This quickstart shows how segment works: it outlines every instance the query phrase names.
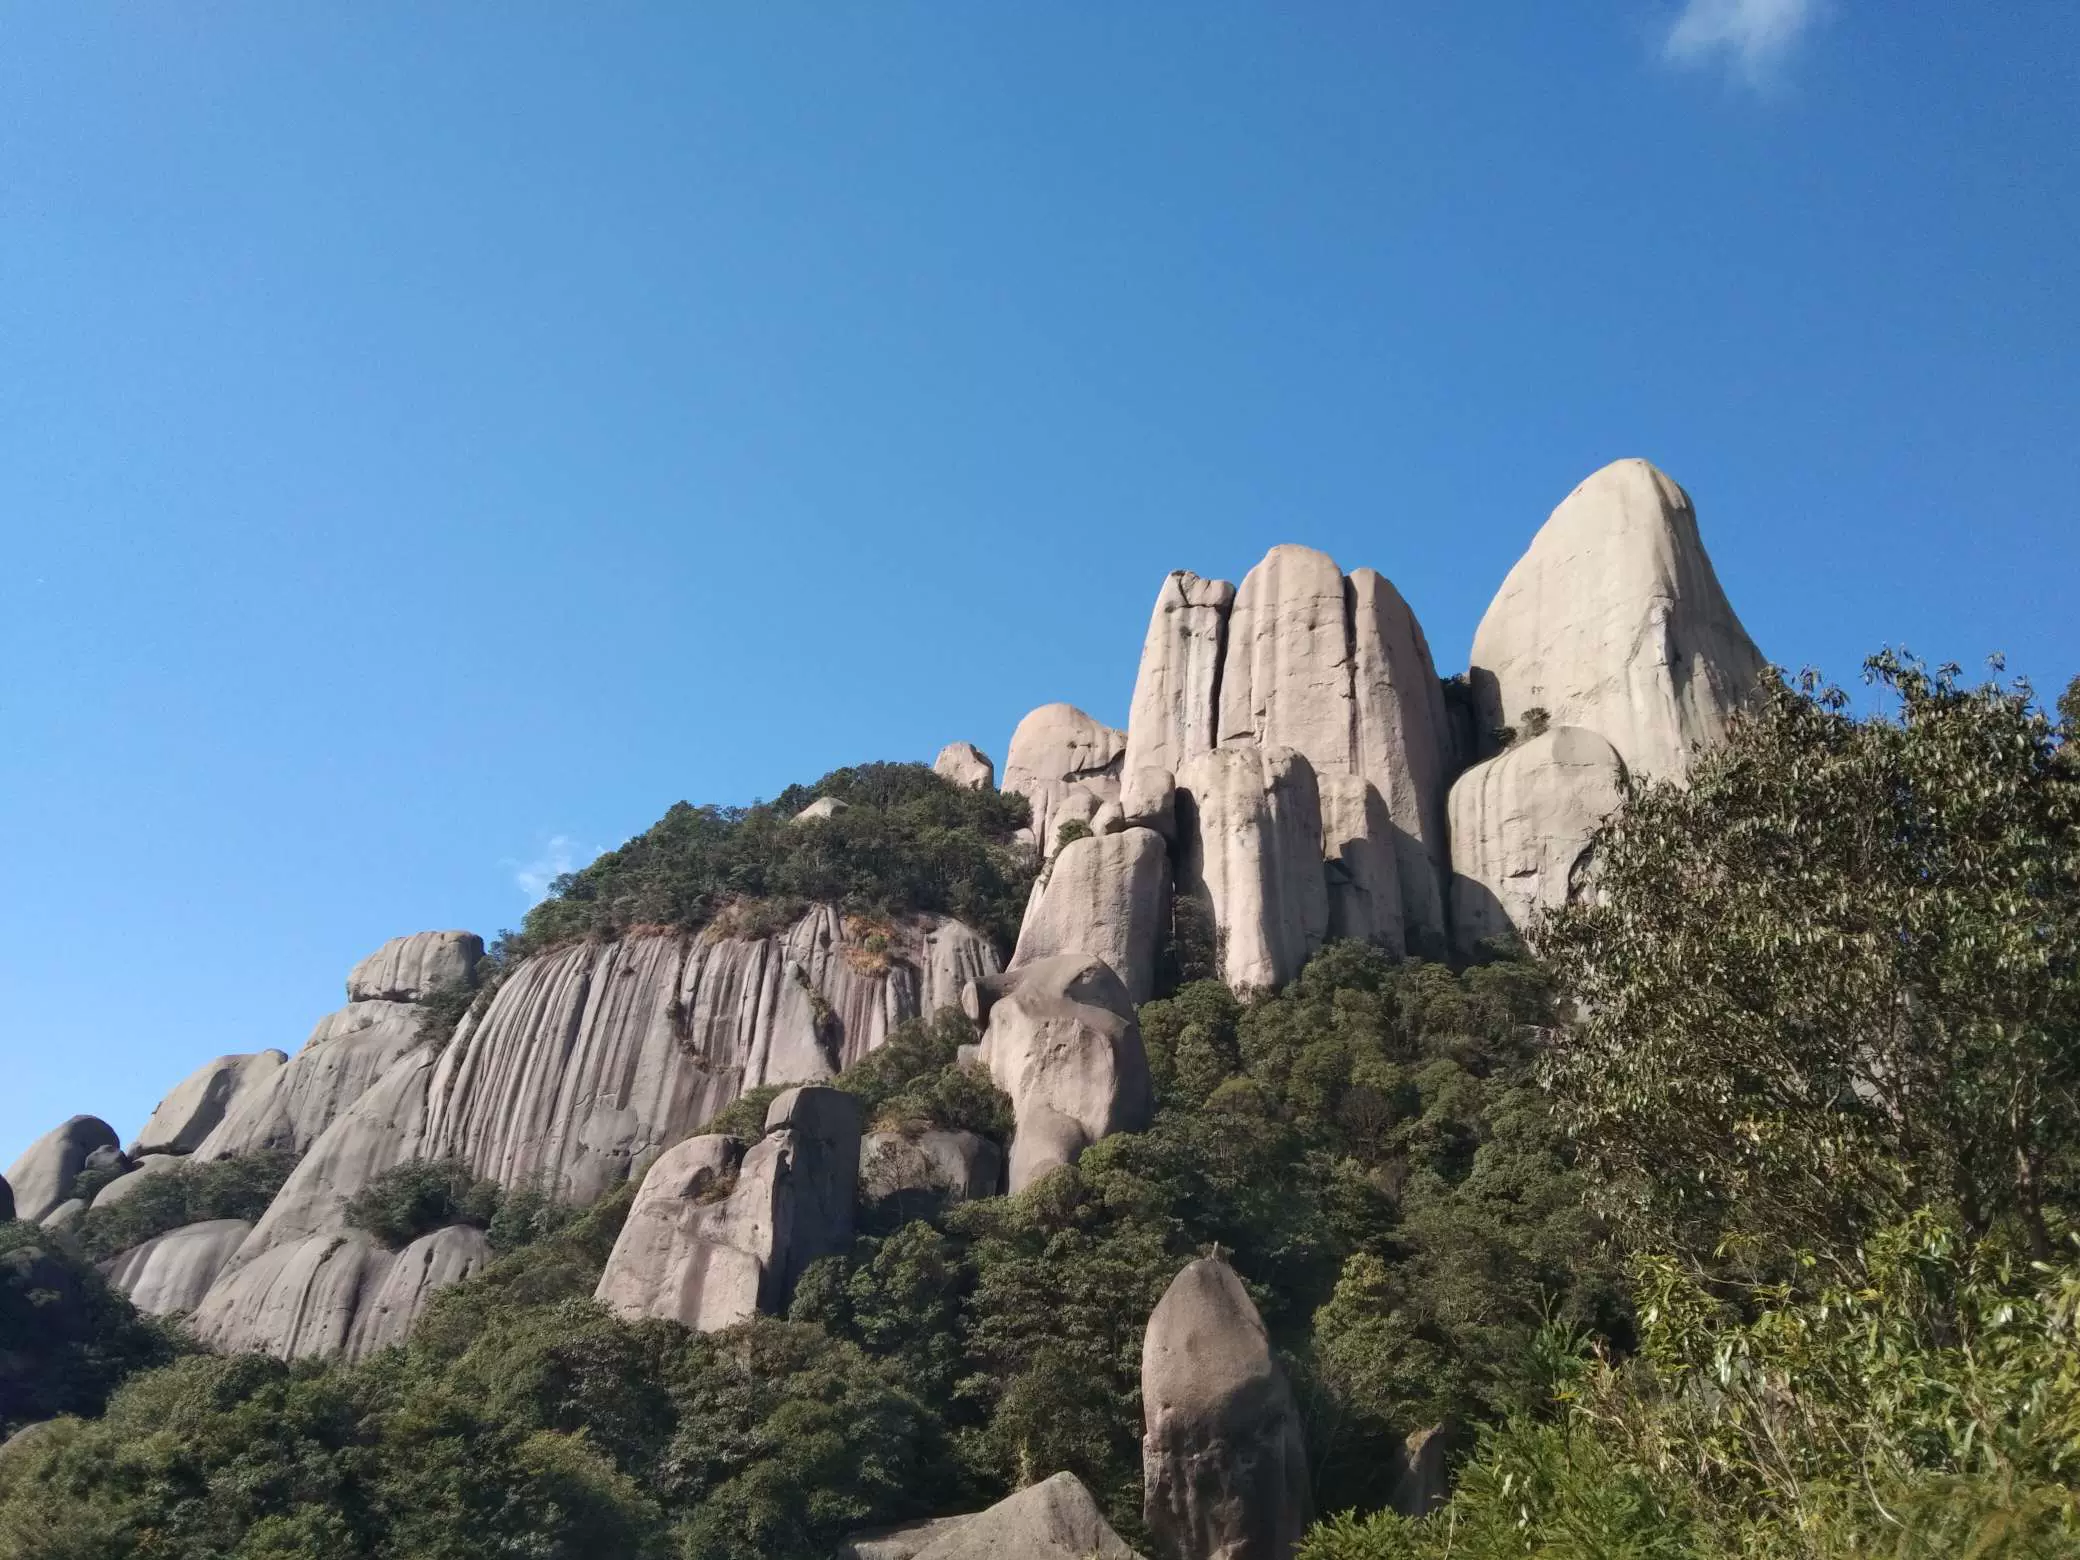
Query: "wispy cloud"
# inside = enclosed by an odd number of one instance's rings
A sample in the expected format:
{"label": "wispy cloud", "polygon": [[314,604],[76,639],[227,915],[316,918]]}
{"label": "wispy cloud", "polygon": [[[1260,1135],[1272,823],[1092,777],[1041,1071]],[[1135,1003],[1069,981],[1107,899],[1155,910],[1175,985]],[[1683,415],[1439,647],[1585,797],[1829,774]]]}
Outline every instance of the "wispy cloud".
{"label": "wispy cloud", "polygon": [[504,864],[513,869],[515,884],[527,895],[530,905],[544,899],[557,878],[582,866],[599,854],[598,849],[581,846],[570,836],[559,834],[548,838],[536,858],[523,863],[509,858]]}
{"label": "wispy cloud", "polygon": [[1696,65],[1721,64],[1750,85],[1762,86],[1771,81],[1794,46],[1817,19],[1822,0],[1686,0],[1665,41],[1665,55],[1672,61]]}

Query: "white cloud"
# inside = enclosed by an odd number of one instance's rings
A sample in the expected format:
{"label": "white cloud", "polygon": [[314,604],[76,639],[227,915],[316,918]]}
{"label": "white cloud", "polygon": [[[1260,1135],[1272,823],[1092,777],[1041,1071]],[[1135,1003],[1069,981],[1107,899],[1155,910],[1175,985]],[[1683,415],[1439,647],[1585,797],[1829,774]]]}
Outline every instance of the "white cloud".
{"label": "white cloud", "polygon": [[1686,0],[1664,43],[1667,58],[1687,64],[1724,63],[1729,69],[1755,86],[1767,81],[1818,16],[1820,0]]}
{"label": "white cloud", "polygon": [[580,846],[572,837],[559,834],[549,838],[536,858],[523,864],[509,859],[504,864],[514,869],[514,882],[527,895],[530,905],[544,899],[557,878],[578,868],[599,854],[597,850]]}

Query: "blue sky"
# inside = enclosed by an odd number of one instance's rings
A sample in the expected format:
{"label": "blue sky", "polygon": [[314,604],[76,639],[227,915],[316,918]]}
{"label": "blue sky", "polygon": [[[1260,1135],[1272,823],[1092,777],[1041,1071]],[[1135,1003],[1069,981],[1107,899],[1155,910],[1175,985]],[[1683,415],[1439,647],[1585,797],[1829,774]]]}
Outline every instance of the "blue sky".
{"label": "blue sky", "polygon": [[2079,670],[2080,6],[1713,0],[1543,4],[760,4],[0,4],[0,1163],[64,1115],[91,1110],[132,1134],[162,1091],[213,1054],[300,1043],[358,957],[394,933],[517,925],[538,877],[643,828],[675,800],[747,801],[853,760],[923,757],[959,737],[998,755],[1021,712],[1060,697],[1122,722],[1150,603],[1172,567],[1237,578],[1272,543],[1303,540],[1396,580],[1452,671],[1497,583],[1556,501],[1605,460],[1644,454],[1690,487],[1722,579],[1767,654],[1847,675],[1881,643],[1974,664],[1991,650],[2050,688]]}

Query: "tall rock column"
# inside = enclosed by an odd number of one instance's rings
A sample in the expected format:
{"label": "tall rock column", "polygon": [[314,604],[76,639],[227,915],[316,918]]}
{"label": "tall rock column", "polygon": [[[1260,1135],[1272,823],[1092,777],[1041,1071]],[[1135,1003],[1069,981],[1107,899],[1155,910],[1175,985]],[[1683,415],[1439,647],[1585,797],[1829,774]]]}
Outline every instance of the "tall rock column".
{"label": "tall rock column", "polygon": [[1106,803],[1118,803],[1127,734],[1106,726],[1070,704],[1056,703],[1037,708],[1022,719],[1011,738],[1001,782],[1003,792],[1024,796],[1032,808],[1031,840],[1042,860],[1054,855],[1060,826],[1068,821],[1089,822]]}
{"label": "tall rock column", "polygon": [[1171,870],[1165,841],[1149,828],[1128,828],[1072,841],[1058,852],[1032,891],[1010,967],[1014,969],[1054,955],[1082,952],[1100,957],[1122,978],[1131,1001],[1138,1005],[1154,995],[1157,956],[1169,910]]}
{"label": "tall rock column", "polygon": [[1301,753],[1244,740],[1228,743],[1189,761],[1177,779],[1176,804],[1180,845],[1179,892],[1200,896],[1210,907],[1218,932],[1222,978],[1237,989],[1280,985],[1294,977],[1328,934],[1329,908],[1324,868],[1321,806],[1313,768]]}
{"label": "tall rock column", "polygon": [[1179,1560],[1288,1560],[1313,1511],[1305,1447],[1293,1393],[1273,1354],[1261,1318],[1233,1270],[1216,1257],[1190,1263],[1177,1275],[1148,1320],[1142,1357],[1144,1520],[1160,1551]]}
{"label": "tall rock column", "polygon": [[1211,750],[1218,742],[1221,661],[1236,587],[1225,581],[1204,579],[1188,571],[1175,571],[1165,579],[1152,614],[1136,678],[1127,733],[1127,770],[1144,769],[1176,772],[1185,761]]}

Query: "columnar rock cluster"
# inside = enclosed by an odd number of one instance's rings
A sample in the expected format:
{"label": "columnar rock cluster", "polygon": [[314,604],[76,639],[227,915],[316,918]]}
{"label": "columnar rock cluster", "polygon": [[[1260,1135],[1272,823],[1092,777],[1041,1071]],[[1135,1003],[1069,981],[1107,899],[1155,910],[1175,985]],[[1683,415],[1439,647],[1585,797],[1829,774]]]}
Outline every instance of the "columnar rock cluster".
{"label": "columnar rock cluster", "polygon": [[[60,1226],[122,1201],[181,1164],[280,1150],[301,1157],[264,1216],[177,1228],[112,1259],[108,1272],[147,1311],[191,1313],[196,1332],[221,1349],[360,1354],[400,1338],[429,1294],[490,1259],[483,1233],[456,1225],[393,1251],[346,1224],[345,1201],[406,1159],[458,1159],[477,1175],[584,1204],[649,1169],[599,1294],[620,1311],[712,1327],[782,1303],[808,1259],[846,1244],[859,1196],[981,1197],[1028,1187],[1108,1134],[1145,1127],[1154,1106],[1135,1008],[1174,981],[1211,970],[1239,989],[1283,984],[1331,937],[1434,955],[1531,928],[1539,912],[1593,890],[1592,834],[1642,776],[1680,780],[1766,675],[1704,552],[1689,498],[1645,461],[1621,461],[1589,477],[1552,513],[1482,619],[1465,679],[1441,682],[1422,625],[1388,579],[1299,545],[1275,546],[1238,586],[1178,571],[1159,587],[1122,732],[1064,703],[1033,710],[1013,732],[1001,783],[1032,805],[1027,840],[1038,875],[1009,965],[970,927],[938,916],[905,917],[862,958],[839,908],[819,904],[771,935],[647,931],[549,950],[508,971],[447,1037],[429,1021],[429,999],[474,990],[484,945],[468,932],[427,932],[389,942],[352,969],[345,1007],[321,1021],[300,1050],[217,1057],[171,1091],[127,1152],[98,1117],[76,1116],[34,1143],[0,1182],[0,1213]],[[1283,1537],[1223,1527],[1223,1501],[1294,1503],[1287,1399],[1233,1274],[1201,1263],[1181,1276],[1149,1337],[1151,1524],[1193,1553],[1276,1554]],[[1011,1098],[1016,1126],[1007,1154],[972,1133],[865,1133],[848,1096],[820,1085],[881,1044],[895,1025],[958,1002],[982,1028],[971,1058]],[[686,1134],[759,1085],[789,1085],[756,1143]],[[988,790],[998,772],[979,748],[957,741],[932,766],[952,785]]]}

